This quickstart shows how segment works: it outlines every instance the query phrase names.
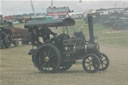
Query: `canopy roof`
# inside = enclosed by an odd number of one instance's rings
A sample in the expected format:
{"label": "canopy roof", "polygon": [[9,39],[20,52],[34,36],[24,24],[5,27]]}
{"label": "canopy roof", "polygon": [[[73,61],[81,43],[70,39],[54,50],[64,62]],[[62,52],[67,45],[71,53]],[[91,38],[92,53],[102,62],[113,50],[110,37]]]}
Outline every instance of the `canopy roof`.
{"label": "canopy roof", "polygon": [[45,26],[52,27],[65,26],[70,26],[75,25],[75,20],[70,18],[65,18],[67,19],[59,19],[45,20],[39,20],[29,21],[24,24],[24,27],[27,28],[40,27]]}

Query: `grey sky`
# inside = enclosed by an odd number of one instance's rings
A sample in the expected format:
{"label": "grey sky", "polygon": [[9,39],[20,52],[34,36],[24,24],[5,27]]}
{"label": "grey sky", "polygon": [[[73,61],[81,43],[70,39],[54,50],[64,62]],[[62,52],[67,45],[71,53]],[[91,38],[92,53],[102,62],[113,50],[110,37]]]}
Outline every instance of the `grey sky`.
{"label": "grey sky", "polygon": [[[128,7],[128,0],[110,0],[112,1],[106,0],[81,0],[84,2],[80,3],[79,4],[79,0],[56,0],[58,1],[52,0],[54,1],[54,5],[58,7],[63,6],[69,6],[70,8],[71,9],[77,12],[78,11],[84,11],[90,9],[105,8],[117,7]],[[26,13],[32,13],[31,4],[30,5],[30,0],[2,0],[1,3],[1,9],[0,9],[2,14],[5,15],[21,14]],[[50,0],[33,0],[34,6],[36,12],[46,12],[46,8],[50,6]]]}

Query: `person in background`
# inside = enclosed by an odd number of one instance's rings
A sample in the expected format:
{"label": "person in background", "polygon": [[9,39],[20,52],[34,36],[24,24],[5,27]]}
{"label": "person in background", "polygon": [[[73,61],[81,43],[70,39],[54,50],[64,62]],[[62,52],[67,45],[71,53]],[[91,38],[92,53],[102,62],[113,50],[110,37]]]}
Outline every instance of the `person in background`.
{"label": "person in background", "polygon": [[74,35],[75,37],[79,39],[86,40],[85,37],[85,35],[83,33],[83,27],[81,27],[79,32],[75,32]]}

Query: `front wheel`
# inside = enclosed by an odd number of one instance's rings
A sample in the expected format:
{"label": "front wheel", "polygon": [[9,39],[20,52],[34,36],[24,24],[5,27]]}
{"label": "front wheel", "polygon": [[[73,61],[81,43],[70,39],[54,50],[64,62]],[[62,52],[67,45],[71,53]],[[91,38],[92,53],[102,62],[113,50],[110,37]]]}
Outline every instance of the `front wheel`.
{"label": "front wheel", "polygon": [[100,56],[100,61],[101,63],[100,64],[99,71],[103,71],[107,69],[109,65],[109,61],[108,56],[103,53],[100,54],[101,58]]}
{"label": "front wheel", "polygon": [[87,54],[89,55],[85,55],[87,56],[83,59],[82,64],[84,70],[89,73],[94,73],[98,71],[99,70],[100,62],[99,57],[98,59],[97,55],[93,54]]}

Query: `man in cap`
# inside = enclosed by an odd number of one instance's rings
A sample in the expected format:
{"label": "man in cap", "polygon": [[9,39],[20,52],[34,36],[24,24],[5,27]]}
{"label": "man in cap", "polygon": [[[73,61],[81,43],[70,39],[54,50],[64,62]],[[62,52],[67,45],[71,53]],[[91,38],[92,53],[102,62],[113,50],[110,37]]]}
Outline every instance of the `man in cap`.
{"label": "man in cap", "polygon": [[55,35],[57,34],[53,32],[47,27],[49,26],[44,25],[40,30],[40,35],[43,39],[44,42],[48,41],[49,39],[50,41],[50,35],[56,36]]}

